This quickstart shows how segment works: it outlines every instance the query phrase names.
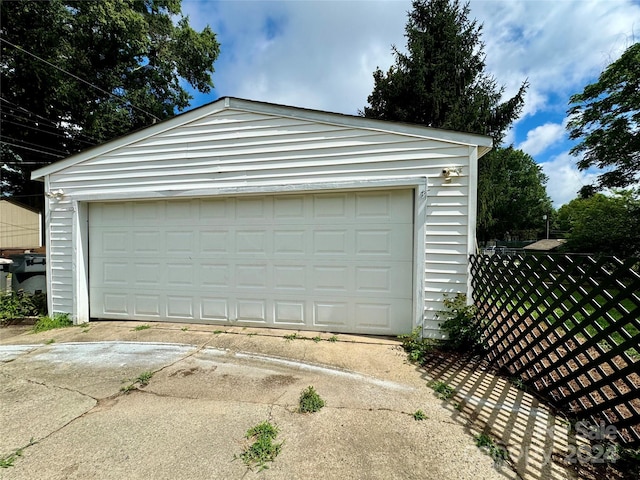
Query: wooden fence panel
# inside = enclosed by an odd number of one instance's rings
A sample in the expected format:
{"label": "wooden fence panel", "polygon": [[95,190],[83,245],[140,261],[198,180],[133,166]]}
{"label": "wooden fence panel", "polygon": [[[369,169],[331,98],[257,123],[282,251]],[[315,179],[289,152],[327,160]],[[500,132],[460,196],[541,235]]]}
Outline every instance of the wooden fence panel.
{"label": "wooden fence panel", "polygon": [[489,359],[523,381],[549,400],[551,404],[565,411],[575,418],[616,427],[621,442],[635,449],[640,445],[640,260],[572,255],[491,256],[475,255],[470,257],[474,303],[478,308],[478,318],[487,320],[483,339],[487,342]]}

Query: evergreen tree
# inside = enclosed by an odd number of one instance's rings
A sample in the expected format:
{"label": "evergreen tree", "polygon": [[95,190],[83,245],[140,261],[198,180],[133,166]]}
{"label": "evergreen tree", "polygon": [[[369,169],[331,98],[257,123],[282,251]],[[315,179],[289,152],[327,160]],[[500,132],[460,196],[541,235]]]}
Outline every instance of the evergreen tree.
{"label": "evergreen tree", "polygon": [[485,61],[484,46],[481,40],[482,26],[469,18],[469,4],[460,5],[459,0],[414,0],[406,27],[407,53],[403,53],[394,47],[395,64],[385,73],[379,67],[374,73],[374,89],[363,112],[365,117],[422,124],[426,126],[487,135],[492,136],[496,145],[500,144],[506,131],[519,114],[523,105],[527,82],[523,83],[515,96],[504,102],[500,102],[505,87],[499,87],[494,78],[485,73]]}

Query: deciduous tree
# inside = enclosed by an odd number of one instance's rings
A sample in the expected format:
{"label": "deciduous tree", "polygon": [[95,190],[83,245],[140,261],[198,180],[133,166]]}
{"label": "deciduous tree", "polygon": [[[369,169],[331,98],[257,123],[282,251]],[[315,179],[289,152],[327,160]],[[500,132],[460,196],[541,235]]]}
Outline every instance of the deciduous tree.
{"label": "deciduous tree", "polygon": [[26,181],[31,170],[93,145],[167,118],[188,107],[190,99],[186,84],[201,92],[209,92],[212,87],[213,64],[219,54],[219,45],[213,32],[208,26],[198,33],[181,13],[181,0],[113,0],[85,1],[54,0],[50,1],[1,1],[0,51],[0,100],[2,127],[1,196],[38,192]]}
{"label": "deciduous tree", "polygon": [[477,233],[480,241],[495,239],[507,240],[507,235],[525,240],[535,238],[537,233],[543,230],[545,226],[544,215],[550,215],[553,209],[545,187],[547,178],[533,158],[524,152],[510,147],[497,149],[482,159],[479,164],[479,189],[484,195],[479,195]]}
{"label": "deciduous tree", "polygon": [[640,193],[629,190],[622,190],[611,196],[597,193],[587,198],[577,198],[562,206],[558,211],[557,221],[559,228],[568,232],[567,239],[564,250],[571,252],[613,255],[623,258],[640,255]]}
{"label": "deciduous tree", "polygon": [[595,83],[586,86],[582,92],[572,96],[570,102],[568,130],[571,138],[581,140],[570,152],[583,156],[577,163],[579,169],[584,170],[594,167],[605,170],[598,177],[596,184],[587,186],[583,192],[584,197],[604,188],[623,188],[640,181],[640,43],[636,43],[625,51],[621,57],[606,68]]}

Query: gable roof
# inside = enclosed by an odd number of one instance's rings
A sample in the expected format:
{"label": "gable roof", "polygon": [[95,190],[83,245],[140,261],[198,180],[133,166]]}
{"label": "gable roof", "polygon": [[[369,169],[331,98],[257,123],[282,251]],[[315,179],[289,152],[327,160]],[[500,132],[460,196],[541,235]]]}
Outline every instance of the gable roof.
{"label": "gable roof", "polygon": [[312,121],[322,123],[382,131],[403,135],[426,138],[463,145],[478,146],[478,158],[492,150],[492,139],[487,136],[426,127],[420,125],[371,119],[363,117],[303,108],[287,106],[230,97],[224,97],[215,101],[166,120],[99,145],[95,146],[32,172],[31,179],[36,180],[87,160],[107,153],[114,150],[225,110],[233,110]]}

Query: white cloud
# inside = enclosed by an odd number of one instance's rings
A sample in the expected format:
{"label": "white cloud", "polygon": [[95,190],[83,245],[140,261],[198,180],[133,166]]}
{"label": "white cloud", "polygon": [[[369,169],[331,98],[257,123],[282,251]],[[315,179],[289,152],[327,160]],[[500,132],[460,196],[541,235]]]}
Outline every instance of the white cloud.
{"label": "white cloud", "polygon": [[553,202],[555,208],[559,208],[563,204],[567,203],[577,197],[577,192],[585,185],[594,183],[598,173],[579,171],[576,165],[576,157],[571,156],[567,151],[541,164],[544,173],[548,176],[547,191]]}
{"label": "white cloud", "polygon": [[[404,29],[411,4],[410,0],[364,1],[241,1],[201,2],[184,0],[183,8],[198,29],[209,23],[218,34],[223,49],[214,76],[218,95],[231,95],[353,114],[365,106],[373,85],[372,72],[378,66],[386,70],[393,62],[392,43],[402,50],[405,46]],[[524,0],[471,0],[471,17],[482,23],[488,72],[494,75],[499,85],[506,85],[505,97],[513,95],[526,78],[530,84],[523,116],[531,115],[546,109],[566,109],[566,98],[583,86],[621,53],[631,42],[630,38],[640,16],[640,5],[632,0],[567,0],[559,2]]]}
{"label": "white cloud", "polygon": [[514,89],[527,77],[533,91],[571,90],[586,79],[597,74],[631,44],[631,37],[640,17],[640,5],[630,0],[613,0],[604,2],[600,0],[571,0],[558,2],[526,1],[471,1],[472,12],[484,25],[484,40],[486,44],[488,67],[500,81],[505,82]]}
{"label": "white cloud", "polygon": [[544,151],[549,147],[563,140],[565,136],[565,127],[563,124],[553,123],[547,123],[530,130],[527,134],[526,140],[519,144],[517,148],[522,150],[532,156],[535,156]]}

